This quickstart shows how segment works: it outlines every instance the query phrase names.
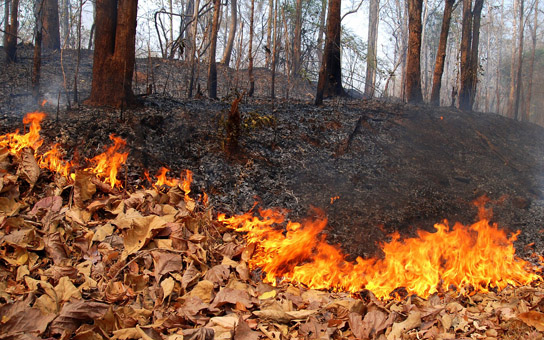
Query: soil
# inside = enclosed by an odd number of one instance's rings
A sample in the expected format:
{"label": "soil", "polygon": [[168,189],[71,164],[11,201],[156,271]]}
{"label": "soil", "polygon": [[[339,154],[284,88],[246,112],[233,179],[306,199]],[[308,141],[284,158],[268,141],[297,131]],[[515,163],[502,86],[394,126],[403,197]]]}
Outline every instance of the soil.
{"label": "soil", "polygon": [[[183,91],[183,74],[157,68],[155,94],[141,97],[142,107],[119,110],[72,105],[68,109],[65,98],[74,97],[57,86],[62,78],[58,56],[52,54],[44,61],[43,82],[56,90],[43,90],[50,100],[42,109],[50,114],[43,124],[44,150],[54,142],[60,143],[70,157],[91,157],[103,151],[112,133],[127,139],[130,154],[124,174],[130,186],[141,186],[145,168],[152,174],[166,165],[174,176],[186,168],[194,172],[193,190],[208,193],[215,210],[232,214],[250,210],[256,200],[262,208],[276,207],[289,210],[289,218],[299,220],[313,214],[312,206],[324,210],[329,219],[328,240],[342,246],[350,256],[373,256],[380,252],[378,244],[397,231],[404,237],[415,236],[418,229],[432,230],[432,225],[445,219],[469,224],[477,218],[477,210],[472,202],[481,195],[488,195],[494,212],[493,221],[510,231],[521,230],[517,247],[523,254],[534,250],[541,255],[544,246],[544,128],[528,123],[518,122],[494,114],[461,112],[455,109],[408,105],[375,100],[367,101],[343,99],[328,100],[322,107],[313,107],[307,86],[293,89],[290,97],[298,99],[272,101],[266,98],[266,70],[260,73],[257,98],[244,98],[240,105],[244,128],[239,140],[240,148],[235,157],[227,157],[224,152],[225,122],[235,91],[223,86],[223,101],[177,99]],[[4,88],[0,95],[0,134],[23,128],[21,119],[25,112],[37,109],[30,96],[29,74],[31,59],[22,57],[17,65],[0,65],[4,70],[0,77]],[[79,77],[80,98],[84,98],[90,86],[91,53],[84,52]],[[74,54],[66,53],[67,73],[74,71]],[[176,91],[156,90],[167,82],[180,84]],[[223,68],[223,79],[239,73]],[[280,90],[290,87],[285,78],[280,77]],[[240,75],[238,89],[244,84],[244,75]],[[58,106],[55,98],[63,99]]]}

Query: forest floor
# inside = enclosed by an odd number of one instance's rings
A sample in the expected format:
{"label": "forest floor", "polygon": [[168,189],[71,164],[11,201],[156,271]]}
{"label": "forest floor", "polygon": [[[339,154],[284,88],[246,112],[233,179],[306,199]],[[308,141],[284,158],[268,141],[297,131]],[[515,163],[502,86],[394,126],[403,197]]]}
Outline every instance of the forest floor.
{"label": "forest floor", "polygon": [[[156,173],[160,167],[168,167],[173,178],[187,168],[194,173],[192,189],[196,193],[207,193],[214,211],[230,215],[249,211],[257,200],[260,207],[287,209],[290,220],[301,220],[313,214],[312,206],[323,210],[328,218],[327,242],[339,245],[351,258],[381,256],[379,244],[395,231],[403,237],[415,236],[418,230],[432,230],[434,224],[445,220],[469,224],[477,220],[477,210],[472,201],[484,195],[491,199],[492,221],[510,232],[521,230],[516,247],[523,256],[544,252],[544,128],[532,124],[514,121],[494,114],[461,112],[455,109],[408,105],[374,100],[367,101],[343,99],[328,100],[320,108],[312,105],[306,89],[300,91],[297,100],[266,100],[262,84],[260,96],[252,99],[245,97],[240,104],[243,128],[239,151],[234,159],[225,155],[225,122],[234,94],[225,89],[223,100],[183,100],[172,97],[171,91],[142,97],[142,106],[124,110],[57,105],[55,91],[49,91],[49,102],[39,109],[49,114],[42,124],[43,152],[58,142],[69,157],[89,158],[103,151],[110,142],[109,136],[114,133],[127,141],[128,161],[120,176],[126,183],[126,190],[132,192],[145,185],[144,172]],[[25,112],[38,109],[30,99],[29,72],[31,61],[23,58],[20,63],[5,68],[0,77],[4,90],[0,94],[0,135],[24,128],[21,119]],[[425,317],[447,314],[444,309],[430,311],[411,299],[403,305],[401,313],[391,319],[391,306],[372,302],[366,314],[382,320],[386,326],[378,332],[350,316],[348,327],[355,336],[372,332],[373,336],[391,334],[393,324],[405,323],[395,333],[420,328],[422,315],[410,328],[406,328],[411,310],[425,310]],[[62,83],[57,58],[44,63],[44,83],[53,87]],[[82,99],[90,85],[90,60],[88,51],[81,65],[79,80]],[[453,333],[468,335],[481,330],[477,322],[471,329],[455,329]],[[282,317],[269,317],[277,323],[289,323],[301,318]],[[343,308],[356,313],[361,306],[350,300]],[[347,329],[347,315],[333,327]],[[312,321],[314,335],[321,332],[322,323]],[[311,306],[322,308],[329,303],[319,297],[320,302]],[[229,319],[224,321],[233,327],[244,323]],[[208,339],[203,332],[196,337],[191,333],[191,339]],[[242,311],[254,304],[253,298],[246,306],[235,306]],[[270,289],[264,288],[255,293],[259,298]],[[463,303],[455,308],[465,312],[469,306]],[[530,300],[531,311],[541,303]],[[262,336],[275,337],[259,327]],[[443,302],[445,307],[454,300],[448,298]],[[299,302],[310,310],[309,301]],[[494,338],[498,334],[491,332],[487,337]],[[220,278],[216,283],[223,287],[224,283]],[[233,303],[222,301],[214,306]],[[267,83],[263,72],[261,84]],[[167,80],[172,84],[173,71]],[[496,328],[484,326],[484,331]]]}

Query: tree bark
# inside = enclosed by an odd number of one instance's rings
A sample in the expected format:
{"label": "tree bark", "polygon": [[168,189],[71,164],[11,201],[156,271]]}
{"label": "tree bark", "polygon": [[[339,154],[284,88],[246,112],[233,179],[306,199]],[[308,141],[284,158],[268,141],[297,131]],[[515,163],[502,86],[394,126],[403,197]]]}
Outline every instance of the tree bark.
{"label": "tree bark", "polygon": [[[61,20],[63,31],[63,43],[62,41],[63,48],[70,46],[70,0],[63,0],[62,3],[62,20]],[[93,2],[93,10],[94,8],[93,17],[93,26],[95,25],[96,17],[96,4],[97,3]]]}
{"label": "tree bark", "polygon": [[6,63],[12,63],[16,62],[17,58],[16,51],[17,53],[17,45],[18,23],[18,16],[19,0],[11,0],[9,24],[8,26],[6,21],[7,28],[5,33],[6,37],[5,47],[6,55]]}
{"label": "tree bark", "polygon": [[295,22],[293,44],[293,63],[292,74],[296,77],[300,76],[301,58],[301,43],[302,21],[302,0],[296,0],[295,17]]}
{"label": "tree bark", "polygon": [[473,108],[476,96],[477,91],[478,75],[478,69],[480,65],[479,60],[479,48],[480,26],[482,9],[483,9],[484,0],[475,0],[474,7],[472,15],[472,38],[470,62],[470,78],[471,76],[470,85],[471,85],[470,92],[470,111]]}
{"label": "tree bark", "polygon": [[190,50],[190,74],[188,90],[188,98],[193,98],[193,91],[195,74],[196,50],[196,37],[198,29],[198,22],[199,14],[200,0],[195,0],[193,4],[193,18],[192,27],[190,35],[191,40],[190,41],[190,48],[187,50]]}
{"label": "tree bark", "polygon": [[88,104],[96,106],[110,106],[122,108],[135,102],[135,97],[132,90],[132,81],[135,59],[135,43],[138,0],[97,0],[96,7],[96,34],[91,95]]}
{"label": "tree bark", "polygon": [[324,47],[323,46],[323,38],[325,35],[325,23],[327,7],[327,0],[320,0],[322,1],[322,5],[320,15],[318,31],[317,48],[318,65],[321,65],[322,61]]}
{"label": "tree bark", "polygon": [[269,68],[271,64],[272,57],[271,53],[272,45],[272,28],[274,20],[274,0],[269,0],[269,9],[267,25],[267,37],[265,49],[266,52],[265,57],[265,64],[267,68]]}
{"label": "tree bark", "polygon": [[341,23],[341,0],[329,0],[329,7],[327,19],[327,31],[323,59],[320,70],[315,101],[315,105],[322,105],[324,97],[331,96],[341,96],[346,95],[342,86],[341,60],[340,49]]}
{"label": "tree bark", "polygon": [[369,9],[368,43],[367,54],[366,73],[364,95],[369,98],[374,98],[377,63],[377,40],[378,34],[379,12],[379,0],[370,0]]}
{"label": "tree bark", "polygon": [[524,7],[524,0],[520,0],[519,19],[519,35],[517,52],[517,56],[516,83],[516,89],[514,105],[514,119],[517,120],[519,119],[519,110],[521,94],[520,94],[522,86],[522,79],[523,49],[524,27],[523,21]]}
{"label": "tree bark", "polygon": [[531,58],[529,63],[527,92],[524,109],[522,115],[522,120],[529,121],[530,117],[532,97],[533,84],[534,72],[534,66],[536,53],[538,21],[539,0],[535,0],[534,9],[533,7],[534,15],[534,19],[532,32],[531,36],[532,40],[532,45]]}
{"label": "tree bark", "polygon": [[3,42],[3,46],[7,46],[7,40],[9,27],[10,9],[11,4],[11,0],[5,0],[4,3],[4,23]]}
{"label": "tree bark", "polygon": [[34,11],[35,21],[35,30],[34,53],[33,58],[32,81],[32,95],[34,100],[38,103],[40,95],[41,62],[42,52],[42,38],[43,20],[44,0],[36,2]]}
{"label": "tree bark", "polygon": [[423,100],[421,86],[421,70],[420,61],[421,45],[422,23],[421,14],[422,16],[422,0],[408,0],[409,28],[409,34],[406,69],[405,84],[405,91],[407,103],[421,103]]}
{"label": "tree bark", "polygon": [[254,6],[255,0],[251,0],[250,17],[249,40],[249,45],[248,49],[249,49],[248,55],[249,61],[248,69],[249,85],[248,96],[251,97],[253,96],[255,87],[255,83],[253,69],[253,64],[254,60],[253,55],[253,46],[254,24]]}
{"label": "tree bark", "polygon": [[229,66],[235,39],[237,26],[237,0],[231,0],[231,11],[229,29],[229,34],[227,42],[221,62],[223,64],[226,66]]}
{"label": "tree bark", "polygon": [[271,98],[275,100],[275,84],[276,68],[277,61],[278,39],[277,32],[278,10],[278,0],[274,1],[273,31],[273,45],[271,61]]}
{"label": "tree bark", "polygon": [[472,0],[463,0],[462,36],[460,50],[461,55],[460,62],[460,79],[459,102],[459,108],[462,110],[471,110],[470,99],[470,94],[472,86],[471,81],[472,81],[471,68],[471,61],[472,27]]}
{"label": "tree bark", "polygon": [[430,105],[439,106],[440,104],[440,94],[442,77],[444,69],[448,36],[449,34],[449,29],[451,21],[451,17],[455,0],[446,0],[445,5],[440,36],[438,49],[437,52],[433,77],[433,82],[430,101]]}
{"label": "tree bark", "polygon": [[44,50],[59,50],[61,45],[60,44],[59,13],[59,7],[58,0],[44,0],[43,17],[43,30],[42,41]]}
{"label": "tree bark", "polygon": [[517,18],[519,0],[513,0],[513,11],[514,13],[513,18],[514,18],[512,31],[511,54],[510,75],[509,98],[508,96],[507,116],[510,118],[514,118],[514,107],[516,88],[516,82],[515,84],[516,76],[515,72],[516,70],[516,45],[515,41],[517,40],[518,31],[522,24],[517,22]]}
{"label": "tree bark", "polygon": [[220,10],[221,0],[214,0],[214,9],[212,23],[210,42],[210,46],[208,66],[208,80],[207,84],[208,88],[208,97],[211,99],[217,99],[217,82],[216,55],[216,50],[218,30],[218,25]]}

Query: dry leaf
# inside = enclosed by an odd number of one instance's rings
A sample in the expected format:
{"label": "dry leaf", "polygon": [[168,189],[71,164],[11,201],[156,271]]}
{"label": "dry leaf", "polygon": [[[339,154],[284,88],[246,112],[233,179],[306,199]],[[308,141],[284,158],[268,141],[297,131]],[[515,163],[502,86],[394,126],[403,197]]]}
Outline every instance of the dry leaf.
{"label": "dry leaf", "polygon": [[52,334],[62,334],[65,330],[73,332],[83,323],[88,323],[100,318],[105,314],[108,309],[108,304],[87,300],[72,300],[64,304],[58,316],[51,324],[49,328]]}
{"label": "dry leaf", "polygon": [[55,288],[55,291],[59,302],[63,302],[68,301],[72,298],[81,299],[81,295],[80,291],[79,291],[68,277],[62,277]]}
{"label": "dry leaf", "polygon": [[405,334],[408,331],[420,326],[421,324],[421,313],[416,310],[409,313],[407,319],[402,322],[393,324],[391,332],[387,336],[387,340],[392,340],[401,339],[401,334]]}
{"label": "dry leaf", "polygon": [[251,300],[247,291],[229,288],[222,288],[217,294],[214,300],[213,299],[212,307],[217,308],[222,306],[228,304],[236,305],[236,303],[242,303],[246,308],[250,309],[253,305]]}
{"label": "dry leaf", "polygon": [[182,287],[185,291],[189,287],[196,283],[200,278],[202,275],[200,271],[198,270],[194,264],[194,261],[192,261],[187,268],[183,274],[182,281]]}
{"label": "dry leaf", "polygon": [[183,330],[184,340],[214,340],[215,333],[213,329],[209,328],[200,328],[196,329],[191,329]]}
{"label": "dry leaf", "polygon": [[46,234],[44,237],[45,246],[45,250],[48,256],[53,259],[54,264],[59,265],[63,264],[64,260],[68,260],[68,256],[66,251],[65,242],[61,237],[59,231],[54,233]]}
{"label": "dry leaf", "polygon": [[229,266],[221,264],[222,265],[217,265],[213,267],[207,271],[204,277],[204,279],[208,280],[215,283],[213,284],[215,284],[219,285],[225,282],[228,278],[230,274],[230,271]]}
{"label": "dry leaf", "polygon": [[188,295],[188,296],[192,297],[196,297],[200,298],[200,299],[205,302],[209,304],[212,299],[213,292],[214,288],[214,284],[210,281],[204,280],[202,280],[192,289]]}
{"label": "dry leaf", "polygon": [[172,272],[180,272],[182,268],[182,259],[180,254],[163,252],[164,251],[153,251],[151,253],[153,258],[154,266],[154,275],[156,280],[159,281],[163,275]]}
{"label": "dry leaf", "polygon": [[96,191],[96,185],[92,183],[91,179],[94,177],[93,175],[83,171],[76,171],[75,175],[74,186],[74,201],[77,207],[83,208],[86,201],[92,198],[92,197]]}
{"label": "dry leaf", "polygon": [[237,324],[234,330],[234,340],[258,340],[260,336],[260,333],[252,330],[251,329],[246,321],[240,316],[238,320]]}
{"label": "dry leaf", "polygon": [[171,277],[169,277],[162,281],[160,285],[163,291],[163,296],[162,303],[164,303],[164,302],[172,292],[174,288],[175,284],[175,280]]}
{"label": "dry leaf", "polygon": [[24,335],[38,337],[45,332],[46,329],[50,322],[55,318],[55,314],[48,314],[44,315],[38,308],[30,307],[27,305],[26,301],[19,301],[13,304],[7,304],[0,307],[0,314],[1,318],[0,327],[0,339],[12,339],[14,340],[25,339]]}
{"label": "dry leaf", "polygon": [[158,233],[160,229],[163,229],[166,223],[161,217],[154,215],[134,219],[132,226],[127,232],[123,239],[125,248],[122,256],[123,258],[143,248],[151,238]]}
{"label": "dry leaf", "polygon": [[21,177],[27,181],[32,188],[38,180],[40,173],[40,168],[34,156],[33,150],[29,148],[24,148],[21,152],[21,161],[18,168],[17,173]]}
{"label": "dry leaf", "polygon": [[544,313],[539,312],[535,311],[530,311],[528,312],[522,313],[517,316],[518,318],[526,324],[530,326],[535,327],[538,331],[543,332],[544,332]]}

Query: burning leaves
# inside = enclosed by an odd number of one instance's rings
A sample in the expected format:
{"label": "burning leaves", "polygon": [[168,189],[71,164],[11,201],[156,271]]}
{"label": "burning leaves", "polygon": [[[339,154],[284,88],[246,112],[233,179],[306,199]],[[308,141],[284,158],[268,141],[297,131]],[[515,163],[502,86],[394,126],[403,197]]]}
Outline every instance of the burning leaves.
{"label": "burning leaves", "polygon": [[[178,179],[168,178],[166,168],[160,171],[152,189],[122,192],[113,189],[121,182],[111,173],[126,161],[122,140],[112,136],[113,145],[103,154],[116,165],[106,165],[96,156],[87,169],[63,160],[63,153],[57,145],[36,160],[34,150],[39,138],[14,152],[18,137],[0,137],[0,315],[0,339],[25,339],[29,336],[89,339],[369,339],[394,339],[475,337],[492,339],[503,338],[538,337],[543,328],[541,304],[544,294],[540,288],[515,287],[539,279],[523,260],[515,257],[512,243],[515,238],[492,226],[485,217],[471,227],[438,225],[435,233],[420,232],[419,238],[400,240],[397,236],[384,246],[385,259],[359,259],[354,263],[348,262],[340,250],[326,242],[323,233],[327,220],[320,212],[314,219],[301,223],[285,221],[282,212],[263,209],[259,218],[249,214],[215,220],[206,205],[191,197],[191,172],[186,172]],[[60,169],[66,170],[52,170],[70,182],[49,182],[38,168]],[[409,294],[404,300],[388,300],[389,294],[402,285]],[[32,186],[31,193],[21,194],[19,186]],[[261,272],[273,286],[256,280]],[[446,290],[454,285],[459,291]],[[487,292],[495,287],[503,290]],[[473,263],[459,262],[465,258]]]}

